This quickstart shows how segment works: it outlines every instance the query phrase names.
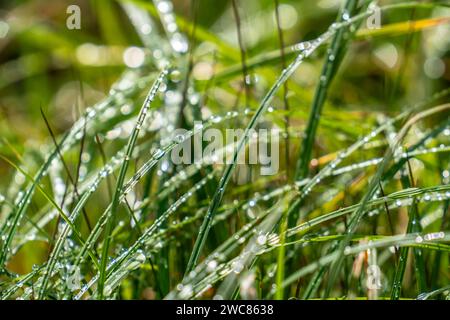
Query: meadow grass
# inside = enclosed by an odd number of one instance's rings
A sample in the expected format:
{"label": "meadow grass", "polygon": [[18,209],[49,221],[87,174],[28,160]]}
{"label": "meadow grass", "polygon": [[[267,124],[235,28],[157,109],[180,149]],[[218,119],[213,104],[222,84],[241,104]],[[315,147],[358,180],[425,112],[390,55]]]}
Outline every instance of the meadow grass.
{"label": "meadow grass", "polygon": [[[449,141],[450,133],[448,71],[450,1],[345,1],[328,10],[302,1],[241,1],[212,5],[206,1],[123,0],[80,3],[82,11],[95,10],[81,30],[68,30],[54,17],[38,17],[26,31],[22,26],[30,10],[41,7],[38,0],[10,8],[16,18],[3,18],[10,26],[0,60],[7,75],[0,79],[2,117],[0,154],[1,172],[6,177],[0,184],[0,299],[343,299],[445,299],[449,297]],[[216,151],[232,161],[220,164],[207,157],[190,164],[174,164],[171,156],[207,129],[242,129],[240,138]],[[275,140],[274,132],[280,133],[280,170],[272,175],[260,175],[260,165],[237,163],[241,154],[252,147],[256,129],[275,128],[264,143]],[[369,29],[367,20],[380,13],[381,25]],[[287,28],[296,11],[301,12],[300,21]],[[259,20],[272,27],[271,34],[257,26]],[[28,58],[28,70],[17,67]],[[11,106],[25,104],[23,108],[11,112]],[[30,53],[29,48],[42,50],[42,55]],[[31,128],[15,125],[15,118]],[[186,129],[183,134],[174,134],[178,128]]]}

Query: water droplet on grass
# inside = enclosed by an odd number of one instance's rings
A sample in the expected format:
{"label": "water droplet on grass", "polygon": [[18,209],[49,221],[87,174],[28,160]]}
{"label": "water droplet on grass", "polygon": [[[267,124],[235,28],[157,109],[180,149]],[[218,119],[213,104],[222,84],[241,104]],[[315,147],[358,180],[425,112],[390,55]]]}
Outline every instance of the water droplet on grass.
{"label": "water droplet on grass", "polygon": [[262,245],[266,245],[265,244],[267,240],[267,236],[265,235],[259,235],[257,238],[257,240],[258,244]]}
{"label": "water droplet on grass", "polygon": [[239,260],[232,262],[232,269],[234,273],[239,274],[244,268],[244,267],[243,263]]}

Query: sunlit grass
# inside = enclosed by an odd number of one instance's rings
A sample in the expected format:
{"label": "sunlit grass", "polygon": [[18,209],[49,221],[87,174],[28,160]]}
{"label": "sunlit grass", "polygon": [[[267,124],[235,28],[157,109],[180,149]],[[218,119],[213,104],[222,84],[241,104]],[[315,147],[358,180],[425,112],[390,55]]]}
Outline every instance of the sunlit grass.
{"label": "sunlit grass", "polygon": [[[449,297],[449,139],[450,135],[448,70],[449,1],[427,3],[387,1],[375,6],[376,2],[349,0],[329,10],[297,1],[249,2],[238,1],[215,8],[201,1],[183,2],[127,0],[95,5],[80,2],[86,23],[81,30],[69,31],[64,27],[65,9],[57,16],[40,17],[28,11],[41,5],[35,0],[10,9],[16,19],[4,18],[10,27],[4,47],[0,46],[0,68],[12,76],[0,76],[1,127],[0,171],[5,177],[0,185],[0,298],[5,299],[438,299]],[[243,135],[234,149],[225,146],[217,152],[233,161],[223,164],[206,157],[193,164],[178,165],[171,162],[171,153],[206,129],[243,129]],[[240,152],[250,148],[257,128],[276,128],[280,131],[279,172],[268,176],[260,175],[259,166],[237,164]],[[366,20],[378,11],[384,23],[375,29],[367,28]],[[290,30],[284,28],[283,20],[298,11],[303,13]],[[250,28],[265,16],[270,29]],[[21,24],[29,14],[32,27],[25,30]],[[173,136],[176,128],[186,128],[186,133]],[[285,11],[274,10],[283,3]],[[18,68],[25,59],[28,67]],[[209,13],[215,21],[205,21]]]}

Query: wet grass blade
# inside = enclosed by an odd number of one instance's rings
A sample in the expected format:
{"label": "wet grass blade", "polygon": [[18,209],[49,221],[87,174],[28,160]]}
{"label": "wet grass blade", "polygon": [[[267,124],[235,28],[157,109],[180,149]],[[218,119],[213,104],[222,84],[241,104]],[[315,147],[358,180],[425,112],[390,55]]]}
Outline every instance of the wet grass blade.
{"label": "wet grass blade", "polygon": [[108,253],[112,235],[111,236],[112,230],[115,224],[115,218],[119,204],[119,200],[129,163],[129,160],[133,151],[140,131],[151,103],[157,94],[159,88],[168,72],[167,69],[160,74],[151,88],[143,104],[136,124],[132,132],[128,142],[124,160],[119,172],[111,204],[111,210],[105,226],[104,241],[102,251],[101,261],[99,270],[100,274],[98,286],[99,286],[98,290],[99,298],[103,300],[104,294],[103,290],[106,277],[106,268],[108,260]]}

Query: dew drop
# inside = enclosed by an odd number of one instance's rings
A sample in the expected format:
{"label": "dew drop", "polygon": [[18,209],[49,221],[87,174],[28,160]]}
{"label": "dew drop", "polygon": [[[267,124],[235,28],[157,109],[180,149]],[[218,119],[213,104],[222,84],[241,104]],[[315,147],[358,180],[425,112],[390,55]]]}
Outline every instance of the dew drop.
{"label": "dew drop", "polygon": [[260,235],[257,237],[257,241],[259,245],[265,245],[265,244],[267,240],[267,236],[265,235]]}
{"label": "dew drop", "polygon": [[243,263],[239,260],[232,262],[232,269],[234,273],[238,274],[242,271],[244,267]]}

